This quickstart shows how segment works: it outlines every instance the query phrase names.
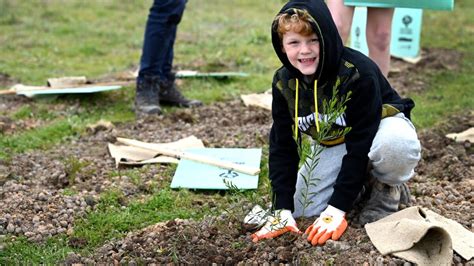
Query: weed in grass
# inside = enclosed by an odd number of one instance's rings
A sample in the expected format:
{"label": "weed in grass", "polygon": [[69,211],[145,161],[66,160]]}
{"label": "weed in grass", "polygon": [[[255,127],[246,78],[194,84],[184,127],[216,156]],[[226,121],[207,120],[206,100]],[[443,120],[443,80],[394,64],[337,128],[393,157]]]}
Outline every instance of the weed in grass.
{"label": "weed in grass", "polygon": [[[234,201],[234,204],[231,204],[231,208],[234,206],[238,205],[242,206],[244,205],[239,202],[242,202],[243,191],[240,189],[234,184],[230,180],[223,178],[224,185],[226,186],[228,190],[230,195],[231,195],[230,200]],[[238,220],[235,216],[235,211],[232,209],[223,208],[225,209],[224,211],[235,219]]]}
{"label": "weed in grass", "polygon": [[324,264],[326,266],[333,266],[334,264],[334,258],[329,258],[331,259],[327,259]]}
{"label": "weed in grass", "polygon": [[117,189],[111,189],[102,193],[99,202],[97,206],[97,209],[102,210],[106,210],[110,208],[113,208],[118,207],[122,204],[119,203],[123,200],[121,200],[124,196],[122,192]]}
{"label": "weed in grass", "polygon": [[79,194],[77,192],[77,191],[74,190],[70,188],[64,188],[62,192],[63,195],[67,196],[71,196]]}
{"label": "weed in grass", "polygon": [[158,191],[159,189],[164,187],[165,185],[164,183],[160,183],[154,180],[152,176],[147,179],[146,176],[151,173],[155,172],[150,169],[155,166],[148,165],[138,168],[123,170],[113,171],[110,175],[110,177],[119,177],[124,176],[128,178],[132,184],[136,186],[139,190],[148,194],[152,194]]}
{"label": "weed in grass", "polygon": [[75,184],[76,180],[76,179],[83,170],[83,169],[87,167],[90,163],[86,161],[84,161],[73,156],[68,156],[63,162],[64,166],[64,170],[68,179],[69,183],[69,185],[71,185]]}
{"label": "weed in grass", "polygon": [[171,252],[171,256],[174,264],[179,264],[179,252],[175,245],[173,245],[170,252]]}
{"label": "weed in grass", "polygon": [[33,112],[31,106],[29,105],[24,105],[18,110],[14,113],[13,112],[12,118],[16,120],[19,120],[34,116],[33,115]]}
{"label": "weed in grass", "polygon": [[228,194],[231,196],[228,199],[232,206],[240,206],[244,207],[245,203],[249,203],[252,205],[259,205],[263,204],[262,200],[263,199],[256,194],[257,193],[247,192],[239,188],[229,180],[224,178],[223,181],[228,190]]}
{"label": "weed in grass", "polygon": [[132,184],[136,185],[134,186],[139,186],[143,185],[142,174],[148,172],[148,169],[136,168],[132,169],[120,170],[110,172],[109,177],[113,178],[116,177],[120,177],[125,176],[129,178]]}
{"label": "weed in grass", "polygon": [[240,242],[233,242],[231,245],[232,248],[235,249],[239,249],[243,247],[245,247],[246,243]]}

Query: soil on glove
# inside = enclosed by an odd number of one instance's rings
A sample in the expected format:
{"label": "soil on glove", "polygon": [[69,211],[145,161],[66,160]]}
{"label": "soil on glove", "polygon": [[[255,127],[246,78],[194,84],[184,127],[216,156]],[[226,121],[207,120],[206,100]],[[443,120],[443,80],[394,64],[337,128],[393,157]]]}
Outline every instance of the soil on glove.
{"label": "soil on glove", "polygon": [[[238,99],[190,109],[183,109],[158,117],[138,120],[132,123],[93,128],[79,138],[47,150],[29,152],[15,156],[11,162],[0,162],[0,234],[24,235],[32,241],[42,242],[55,235],[63,233],[72,234],[75,221],[94,209],[100,193],[111,188],[116,188],[124,192],[123,206],[127,205],[127,198],[144,198],[150,195],[153,182],[158,182],[165,186],[169,185],[171,176],[164,166],[152,165],[140,175],[141,185],[125,175],[110,175],[115,170],[115,161],[108,155],[106,142],[114,142],[117,136],[133,138],[150,142],[168,142],[192,135],[202,139],[207,147],[261,147],[268,144],[268,136],[272,121],[270,112],[256,107],[245,107]],[[329,240],[323,247],[313,247],[300,235],[289,233],[275,239],[252,243],[249,233],[241,225],[243,218],[253,205],[248,202],[239,202],[224,211],[197,221],[175,219],[131,232],[125,238],[112,240],[99,247],[88,257],[72,253],[63,261],[67,264],[79,263],[94,264],[98,263],[145,264],[151,263],[222,264],[228,265],[249,263],[268,264],[336,264],[405,265],[405,261],[392,256],[382,256],[371,243],[364,229],[354,222],[358,208],[348,215],[349,228],[339,241]],[[474,125],[474,113],[452,115],[448,122],[433,129],[418,132],[423,148],[421,161],[416,170],[417,174],[409,183],[412,195],[411,205],[420,205],[458,222],[473,232],[474,182],[473,178],[474,156],[471,142],[457,143],[445,137],[447,133],[462,131]],[[438,69],[455,69],[460,55],[452,51],[426,50],[424,59],[416,67],[395,59],[394,64],[400,71],[390,75],[389,80],[402,95],[413,90],[425,90],[430,89],[422,78]],[[17,109],[26,103],[34,108],[33,101],[16,96],[0,99],[0,108]],[[0,129],[3,134],[10,134],[14,129],[28,126],[2,118],[0,122]],[[71,247],[83,247],[88,244],[85,239],[70,237],[68,242]],[[54,106],[64,112],[77,112],[81,106]],[[299,219],[298,226],[303,231],[315,219]],[[453,264],[471,264],[455,254]],[[64,192],[66,188],[79,192],[73,195]],[[205,204],[212,206],[207,202],[196,202],[196,206]]]}

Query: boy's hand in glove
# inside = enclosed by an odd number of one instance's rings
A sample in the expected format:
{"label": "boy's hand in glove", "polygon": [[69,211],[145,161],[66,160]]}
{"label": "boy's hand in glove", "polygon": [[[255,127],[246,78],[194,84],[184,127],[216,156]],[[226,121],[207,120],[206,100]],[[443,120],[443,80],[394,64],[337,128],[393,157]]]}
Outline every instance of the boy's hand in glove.
{"label": "boy's hand in glove", "polygon": [[255,205],[250,212],[246,215],[242,224],[243,228],[244,228],[248,231],[254,231],[261,228],[266,222],[267,218],[266,220],[269,210],[265,210],[259,205]]}
{"label": "boy's hand in glove", "polygon": [[291,211],[282,209],[283,210],[276,210],[273,215],[269,215],[265,224],[260,230],[255,233],[251,235],[253,243],[263,239],[274,238],[283,234],[290,231],[297,233],[302,233],[297,227],[296,222],[292,216]]}
{"label": "boy's hand in glove", "polygon": [[317,218],[313,224],[307,228],[305,232],[308,236],[307,240],[311,242],[312,245],[322,245],[330,238],[333,240],[338,240],[345,231],[348,225],[345,219],[345,212],[338,209],[330,205],[321,213],[320,218]]}

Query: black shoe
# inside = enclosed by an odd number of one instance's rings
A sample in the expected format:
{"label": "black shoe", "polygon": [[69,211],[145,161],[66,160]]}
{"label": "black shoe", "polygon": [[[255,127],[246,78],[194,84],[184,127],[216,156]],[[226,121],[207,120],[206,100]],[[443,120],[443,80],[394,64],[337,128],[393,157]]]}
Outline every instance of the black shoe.
{"label": "black shoe", "polygon": [[168,81],[160,81],[159,99],[160,103],[165,104],[181,107],[187,107],[185,108],[192,107],[201,106],[202,102],[198,100],[188,99],[180,92],[176,86],[174,76],[173,74]]}
{"label": "black shoe", "polygon": [[409,191],[407,186],[405,183],[398,185],[391,186],[387,184],[382,183],[375,179],[372,186],[372,190],[368,201],[362,210],[359,216],[358,223],[362,225],[376,221],[398,211],[400,203],[407,204],[409,203]]}
{"label": "black shoe", "polygon": [[145,76],[145,77],[137,79],[136,91],[135,100],[135,111],[137,115],[152,115],[161,114],[161,109],[159,105],[159,78],[156,76]]}

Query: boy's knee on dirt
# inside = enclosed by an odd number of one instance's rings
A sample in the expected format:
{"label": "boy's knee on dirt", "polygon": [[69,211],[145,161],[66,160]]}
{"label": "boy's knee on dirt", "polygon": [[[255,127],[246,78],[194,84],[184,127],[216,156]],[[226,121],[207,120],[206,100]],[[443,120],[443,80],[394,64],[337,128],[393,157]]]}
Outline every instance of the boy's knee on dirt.
{"label": "boy's knee on dirt", "polygon": [[414,174],[414,169],[420,158],[421,146],[414,127],[410,121],[406,119],[404,115],[400,113],[393,117],[384,118],[381,122],[377,133],[374,139],[369,155],[372,170],[371,174],[381,182],[391,185],[397,185],[408,181]]}

